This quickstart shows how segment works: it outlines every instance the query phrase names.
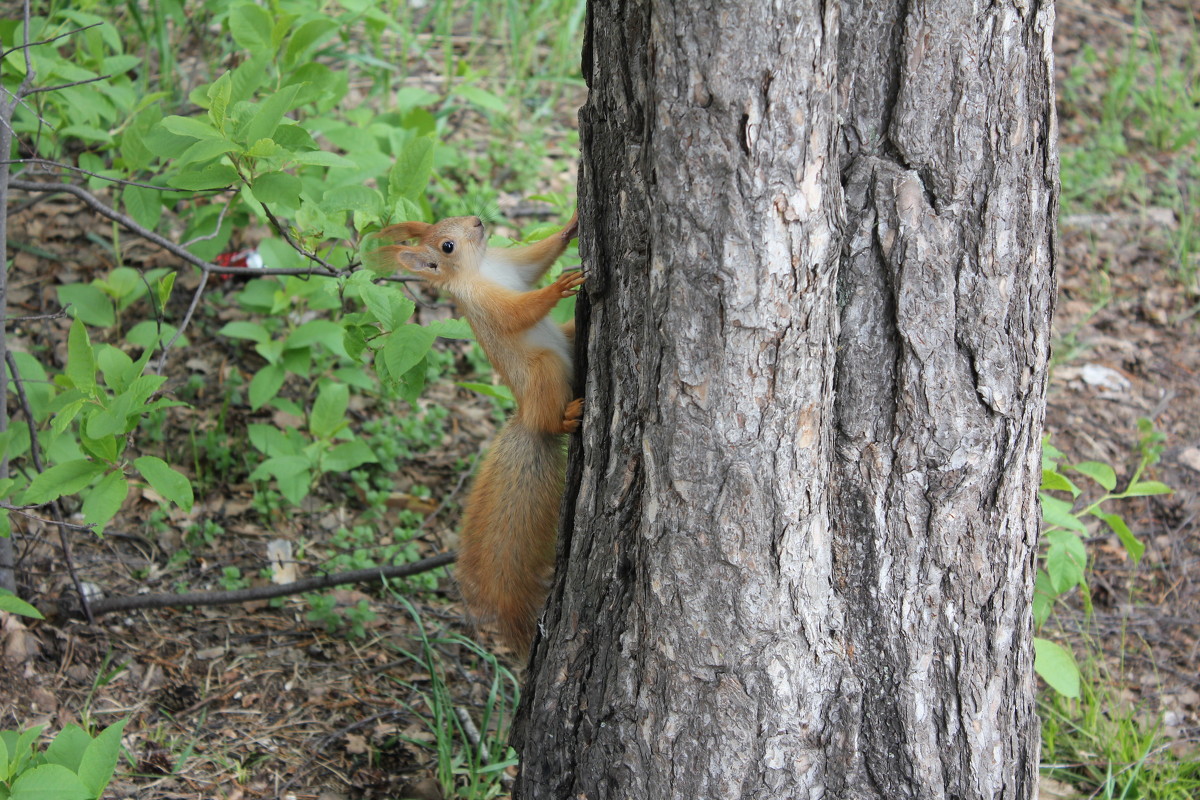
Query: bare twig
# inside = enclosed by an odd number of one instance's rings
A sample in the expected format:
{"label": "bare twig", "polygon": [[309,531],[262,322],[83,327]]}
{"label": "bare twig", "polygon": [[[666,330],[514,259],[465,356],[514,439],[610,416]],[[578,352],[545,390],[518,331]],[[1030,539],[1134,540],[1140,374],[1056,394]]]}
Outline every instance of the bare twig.
{"label": "bare twig", "polygon": [[195,290],[190,304],[185,315],[171,340],[163,345],[162,353],[156,364],[156,374],[162,374],[168,354],[171,348],[182,335],[194,314],[207,283],[210,273],[206,271],[202,273],[200,282]]}
{"label": "bare twig", "polygon": [[[48,39],[32,42],[28,42],[13,47],[0,53],[0,60],[2,60],[12,53],[18,50],[24,50],[26,58],[27,74],[29,73],[29,58],[28,54],[29,48],[45,44],[49,44],[59,40],[101,25],[103,23],[93,23],[93,24],[78,28],[72,29]],[[25,29],[25,38],[28,39],[29,28],[27,23]],[[30,22],[27,13],[26,18],[26,23]],[[25,3],[26,8],[28,11],[28,3]]]}
{"label": "bare twig", "polygon": [[185,190],[114,178],[106,176],[72,165],[47,159],[33,157],[35,158],[8,159],[4,163],[12,164],[27,164],[50,167],[59,169],[68,170],[121,185],[131,185],[166,192],[185,192]]}
{"label": "bare twig", "polygon": [[302,255],[314,262],[322,265],[326,270],[336,274],[339,270],[314,252],[310,251],[298,242],[294,240],[290,233],[275,216],[266,204],[261,203],[263,210],[274,228],[290,246]]}
{"label": "bare twig", "polygon": [[181,244],[182,247],[188,247],[198,242],[210,240],[216,237],[220,232],[223,221],[227,213],[232,206],[233,202],[235,196],[230,196],[220,211],[213,231],[209,234],[198,236]]}
{"label": "bare twig", "polygon": [[252,270],[238,267],[225,267],[205,261],[177,244],[142,226],[131,218],[113,209],[82,187],[65,183],[40,183],[15,179],[8,182],[10,187],[29,192],[63,192],[75,196],[95,212],[121,225],[130,231],[158,245],[184,261],[207,272],[248,276],[275,275],[291,275],[298,276],[321,275],[336,277],[350,274],[348,270],[339,270],[331,266],[327,269],[303,268],[265,268]]}
{"label": "bare twig", "polygon": [[26,322],[61,318],[66,316],[66,311],[72,304],[68,304],[63,309],[57,312],[35,315],[31,315],[15,317],[6,317],[4,320],[5,323],[14,322]]}
{"label": "bare twig", "polygon": [[50,86],[30,88],[25,94],[25,96],[33,95],[38,93],[55,91],[76,86],[93,83],[110,78],[112,74],[107,74],[72,82]]}
{"label": "bare twig", "polygon": [[100,599],[92,602],[92,611],[98,615],[127,610],[209,605],[226,605],[285,596],[346,584],[380,581],[386,578],[408,577],[448,565],[455,560],[455,552],[446,552],[410,564],[394,566],[387,566],[319,576],[283,584],[228,591],[197,592],[178,594],[154,594]]}

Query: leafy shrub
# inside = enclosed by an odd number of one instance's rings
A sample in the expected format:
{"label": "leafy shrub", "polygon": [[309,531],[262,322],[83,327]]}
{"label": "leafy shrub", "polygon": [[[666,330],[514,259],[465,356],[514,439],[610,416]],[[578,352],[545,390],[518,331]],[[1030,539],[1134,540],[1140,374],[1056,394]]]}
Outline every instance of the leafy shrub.
{"label": "leafy shrub", "polygon": [[34,746],[44,727],[37,726],[21,732],[9,730],[0,731],[0,797],[9,800],[42,800],[49,797],[58,800],[95,800],[101,796],[114,774],[120,750],[120,739],[126,721],[122,720],[108,727],[93,738],[79,726],[71,724],[64,727],[44,751],[38,752]]}

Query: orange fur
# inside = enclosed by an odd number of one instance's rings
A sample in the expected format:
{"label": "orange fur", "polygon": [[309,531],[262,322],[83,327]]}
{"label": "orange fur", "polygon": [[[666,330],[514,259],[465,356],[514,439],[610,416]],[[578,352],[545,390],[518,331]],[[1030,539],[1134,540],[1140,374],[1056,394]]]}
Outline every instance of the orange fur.
{"label": "orange fur", "polygon": [[565,249],[578,228],[575,215],[562,231],[540,242],[523,247],[487,248],[483,223],[475,217],[448,218],[433,225],[408,222],[386,228],[380,235],[392,241],[418,240],[414,245],[395,244],[376,249],[373,260],[398,265],[453,295],[502,381],[512,389],[518,408],[482,461],[465,511],[456,572],[467,604],[476,617],[495,619],[505,641],[522,655],[531,641],[553,569],[554,547],[563,485],[564,457],[561,435],[579,429],[583,399],[572,399],[570,354],[575,332],[573,321],[560,326],[543,321],[560,299],[574,295],[585,278],[578,272],[565,273],[543,289],[532,288]]}

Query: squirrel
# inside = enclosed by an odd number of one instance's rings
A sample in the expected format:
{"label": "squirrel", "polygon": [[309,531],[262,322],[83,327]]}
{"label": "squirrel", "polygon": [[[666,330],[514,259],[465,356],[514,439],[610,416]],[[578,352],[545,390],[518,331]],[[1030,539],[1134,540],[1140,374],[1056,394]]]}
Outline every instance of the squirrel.
{"label": "squirrel", "polygon": [[560,299],[575,295],[585,279],[580,271],[565,272],[543,289],[532,288],[577,235],[577,212],[560,232],[531,245],[514,247],[487,247],[487,232],[479,217],[453,217],[435,223],[405,222],[384,228],[377,236],[393,242],[417,241],[412,245],[394,243],[377,249],[375,257],[400,267],[453,296],[503,383],[511,388],[517,407],[483,459],[466,504],[456,568],[459,585],[472,616],[495,620],[505,643],[522,655],[528,651],[553,572],[559,511],[565,478],[565,457],[562,436],[579,430],[583,398],[572,399],[574,320],[558,326],[547,316]]}

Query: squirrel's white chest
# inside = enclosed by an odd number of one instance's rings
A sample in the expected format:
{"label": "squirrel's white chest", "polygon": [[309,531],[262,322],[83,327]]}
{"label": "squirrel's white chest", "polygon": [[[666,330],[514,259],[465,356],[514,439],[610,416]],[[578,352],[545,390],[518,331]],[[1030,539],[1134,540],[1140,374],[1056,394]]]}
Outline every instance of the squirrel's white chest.
{"label": "squirrel's white chest", "polygon": [[518,269],[512,264],[502,260],[485,258],[480,265],[479,270],[481,277],[488,281],[513,291],[522,292],[528,291],[532,287],[523,277]]}
{"label": "squirrel's white chest", "polygon": [[[525,345],[530,349],[548,350],[557,354],[569,368],[574,360],[563,330],[547,315],[522,334]],[[533,287],[525,279],[518,268],[512,264],[502,260],[485,258],[479,269],[480,277],[492,283],[515,292],[529,292]]]}

